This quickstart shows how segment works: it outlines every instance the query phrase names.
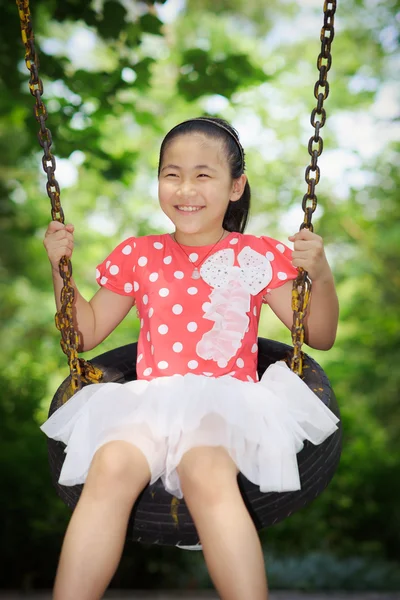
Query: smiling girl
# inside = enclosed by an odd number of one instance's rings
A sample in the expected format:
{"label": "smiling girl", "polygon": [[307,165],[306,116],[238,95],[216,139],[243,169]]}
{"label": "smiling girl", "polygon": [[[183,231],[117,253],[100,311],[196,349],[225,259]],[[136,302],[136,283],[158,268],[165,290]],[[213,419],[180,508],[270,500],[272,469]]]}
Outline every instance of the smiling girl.
{"label": "smiling girl", "polygon": [[[338,319],[338,305],[333,278],[320,237],[305,229],[289,238],[294,244],[294,251],[272,237],[244,235],[250,204],[250,187],[245,174],[245,156],[237,132],[224,120],[203,117],[183,122],[171,130],[162,142],[159,165],[159,203],[175,227],[173,233],[127,238],[96,268],[100,289],[88,303],[75,287],[75,320],[82,337],[83,350],[91,350],[103,341],[135,305],[140,319],[136,381],[123,384],[107,383],[85,387],[53,414],[41,428],[50,437],[65,442],[67,455],[58,481],[64,485],[85,484],[66,533],[54,589],[55,600],[92,600],[101,598],[118,565],[133,504],[145,486],[161,478],[167,492],[185,500],[197,527],[209,573],[222,600],[266,600],[268,592],[262,550],[257,533],[244,503],[236,480],[239,472],[267,493],[300,489],[296,455],[306,439],[318,445],[336,430],[337,418],[282,361],[270,366],[259,381],[257,374],[257,335],[261,306],[266,303],[289,329],[292,323],[291,288],[299,266],[307,270],[314,285],[306,326],[306,340],[310,347],[327,350],[334,344]],[[51,263],[57,308],[62,284],[57,265],[62,255],[72,256],[74,226],[51,222],[43,240]]]}

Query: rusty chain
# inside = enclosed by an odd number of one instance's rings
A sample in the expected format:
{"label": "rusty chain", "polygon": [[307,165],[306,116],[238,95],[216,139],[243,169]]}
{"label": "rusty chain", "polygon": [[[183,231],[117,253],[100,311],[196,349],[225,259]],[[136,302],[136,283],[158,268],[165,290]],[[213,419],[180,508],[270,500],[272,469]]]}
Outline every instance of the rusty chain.
{"label": "rusty chain", "polygon": [[[317,101],[317,105],[311,112],[311,124],[314,129],[314,133],[311,137],[308,144],[308,152],[311,158],[311,163],[307,167],[305,173],[305,180],[308,186],[307,191],[302,200],[302,208],[304,212],[304,220],[299,229],[306,228],[313,232],[312,216],[317,207],[317,197],[315,193],[315,189],[320,179],[320,169],[318,165],[318,159],[323,150],[323,140],[319,133],[326,121],[326,112],[323,104],[329,94],[328,73],[332,64],[331,47],[334,37],[334,18],[336,10],[336,0],[325,0],[323,9],[324,19],[320,37],[321,41],[321,51],[317,60],[317,67],[319,71],[319,78],[314,87],[314,96]],[[310,298],[312,284],[305,269],[299,268],[298,277],[293,281],[292,300],[293,319],[292,334],[293,351],[290,366],[292,371],[301,376],[303,372],[303,357],[301,348],[305,337],[304,321]]]}
{"label": "rusty chain", "polygon": [[[29,0],[16,0],[20,19],[22,40],[25,47],[25,62],[30,74],[29,86],[30,92],[35,99],[34,112],[35,117],[40,126],[38,134],[39,145],[43,148],[42,166],[47,176],[46,190],[51,202],[51,219],[64,223],[64,214],[60,200],[60,187],[55,177],[56,161],[51,151],[52,141],[52,136],[50,131],[46,126],[48,115],[45,105],[42,100],[43,90],[43,83],[39,76],[39,61],[35,46],[29,4]],[[61,293],[61,309],[55,316],[56,327],[61,332],[61,339],[60,344],[63,351],[67,356],[71,377],[71,386],[73,393],[81,388],[83,382],[92,383],[99,381],[102,376],[102,372],[86,361],[78,357],[79,339],[79,334],[75,329],[73,319],[73,307],[75,291],[71,283],[72,273],[72,265],[69,258],[63,256],[59,263],[59,271],[63,281],[63,287]]]}

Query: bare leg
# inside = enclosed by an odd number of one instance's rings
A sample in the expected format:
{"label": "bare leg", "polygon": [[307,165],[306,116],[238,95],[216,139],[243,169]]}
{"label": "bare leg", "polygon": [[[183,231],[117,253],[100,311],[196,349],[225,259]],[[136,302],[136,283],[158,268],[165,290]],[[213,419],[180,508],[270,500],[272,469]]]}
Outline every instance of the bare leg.
{"label": "bare leg", "polygon": [[253,600],[266,600],[268,595],[264,561],[259,537],[243,501],[238,487],[236,466],[223,447],[200,447],[189,450],[183,457],[178,469],[184,496],[198,531],[209,573],[222,600],[243,600],[249,598]]}
{"label": "bare leg", "polygon": [[65,536],[54,588],[54,600],[97,600],[101,598],[118,566],[125,540],[127,524],[133,504],[140,493],[150,479],[150,472],[147,460],[139,449],[126,441],[114,441],[106,444],[97,451],[93,459],[81,497],[74,511]]}

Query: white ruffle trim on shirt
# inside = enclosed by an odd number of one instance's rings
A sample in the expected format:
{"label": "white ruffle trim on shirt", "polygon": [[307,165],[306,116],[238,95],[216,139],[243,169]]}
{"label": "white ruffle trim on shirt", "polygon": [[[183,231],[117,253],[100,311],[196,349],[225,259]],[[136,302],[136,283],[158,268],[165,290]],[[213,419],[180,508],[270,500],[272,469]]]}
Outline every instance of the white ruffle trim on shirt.
{"label": "white ruffle trim on shirt", "polygon": [[269,259],[247,246],[236,256],[240,266],[234,266],[235,256],[233,249],[224,249],[213,254],[202,266],[200,272],[204,281],[213,288],[208,301],[203,306],[204,318],[214,322],[212,329],[205,333],[197,345],[196,352],[203,359],[216,361],[220,368],[225,368],[231,358],[235,356],[240,347],[250,321],[247,313],[250,309],[250,295],[256,295],[268,285],[272,277],[272,269]]}
{"label": "white ruffle trim on shirt", "polygon": [[338,419],[317,397],[297,375],[293,374],[282,361],[269,366],[259,383],[245,382],[230,376],[215,378],[191,374],[157,378],[150,381],[140,380],[121,384],[113,383],[97,384],[85,387],[54,413],[41,427],[46,435],[66,444],[66,456],[59,479],[60,484],[71,486],[85,481],[94,454],[99,447],[112,440],[126,440],[139,447],[148,459],[152,475],[151,484],[161,477],[167,491],[181,499],[182,493],[176,468],[185,452],[195,446],[224,446],[242,473],[264,492],[276,491],[280,492],[300,489],[300,483],[296,455],[302,448],[304,439],[318,445],[335,431]]}
{"label": "white ruffle trim on shirt", "polygon": [[220,368],[225,368],[231,358],[235,356],[242,343],[243,338],[249,325],[250,320],[247,314],[250,309],[250,294],[236,281],[232,281],[231,287],[222,289],[214,289],[210,295],[210,302],[203,305],[204,312],[204,318],[214,322],[213,327],[203,335],[196,347],[196,353],[203,359],[216,361]]}

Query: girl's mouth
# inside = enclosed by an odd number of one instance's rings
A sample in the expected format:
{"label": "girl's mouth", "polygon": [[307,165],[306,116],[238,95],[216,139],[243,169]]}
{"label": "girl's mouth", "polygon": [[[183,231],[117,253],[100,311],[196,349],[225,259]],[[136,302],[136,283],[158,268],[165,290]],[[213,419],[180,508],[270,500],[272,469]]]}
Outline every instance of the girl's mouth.
{"label": "girl's mouth", "polygon": [[203,206],[190,206],[182,205],[178,205],[174,207],[181,212],[191,212],[189,213],[198,212],[205,207]]}

